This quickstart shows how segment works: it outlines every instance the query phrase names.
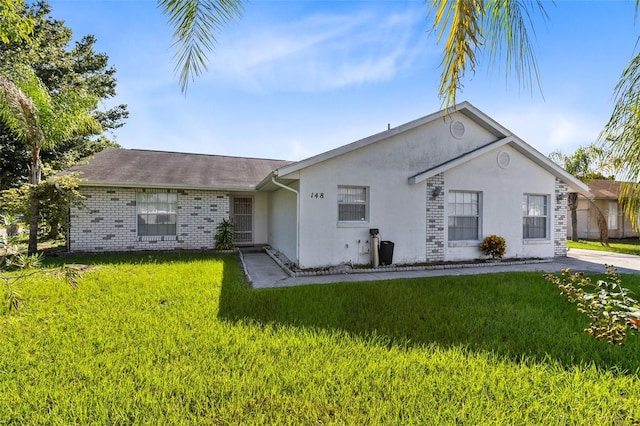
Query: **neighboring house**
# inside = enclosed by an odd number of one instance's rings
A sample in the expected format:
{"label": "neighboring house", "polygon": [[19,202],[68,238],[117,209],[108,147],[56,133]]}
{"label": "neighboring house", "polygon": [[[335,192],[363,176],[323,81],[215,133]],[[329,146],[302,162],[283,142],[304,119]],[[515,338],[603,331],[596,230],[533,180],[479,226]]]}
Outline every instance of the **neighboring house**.
{"label": "neighboring house", "polygon": [[496,234],[506,238],[508,258],[547,258],[566,255],[567,215],[567,192],[587,192],[587,186],[466,101],[453,112],[441,111],[299,162],[117,149],[107,149],[86,162],[68,170],[81,173],[81,192],[87,197],[82,208],[71,208],[70,251],[212,249],[216,225],[229,216],[235,223],[237,244],[270,245],[304,269],[344,263],[370,264],[370,229],[379,229],[380,238],[394,243],[393,263],[402,264],[467,260],[483,257],[478,247],[484,236]]}
{"label": "neighboring house", "polygon": [[[597,219],[597,213],[596,208],[600,210],[607,221],[608,233],[608,238],[625,238],[640,237],[640,222],[634,225],[624,211],[623,207],[619,201],[620,187],[622,182],[602,179],[589,181],[590,190],[578,197],[577,217],[578,221],[577,224],[578,238],[598,240],[600,235]],[[568,237],[570,237],[572,231],[570,219],[568,225]]]}

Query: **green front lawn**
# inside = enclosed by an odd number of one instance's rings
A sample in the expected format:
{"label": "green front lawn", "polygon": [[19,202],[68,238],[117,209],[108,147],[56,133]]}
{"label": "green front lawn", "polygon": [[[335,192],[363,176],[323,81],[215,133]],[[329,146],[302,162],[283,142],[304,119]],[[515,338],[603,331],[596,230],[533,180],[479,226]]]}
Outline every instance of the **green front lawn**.
{"label": "green front lawn", "polygon": [[601,245],[599,241],[580,240],[577,242],[567,241],[568,248],[573,248],[593,250],[597,250],[629,254],[640,255],[640,239],[621,239],[617,240],[613,239],[608,241],[609,247]]}
{"label": "green front lawn", "polygon": [[[640,337],[631,335],[625,348],[613,348],[582,333],[586,320],[538,273],[517,273],[250,290],[234,255],[186,254],[158,255],[142,254],[61,259],[91,265],[76,291],[52,278],[39,278],[22,287],[25,308],[16,315],[0,309],[0,424],[387,424],[634,424],[640,420]],[[640,275],[624,277],[624,284],[640,293]]]}

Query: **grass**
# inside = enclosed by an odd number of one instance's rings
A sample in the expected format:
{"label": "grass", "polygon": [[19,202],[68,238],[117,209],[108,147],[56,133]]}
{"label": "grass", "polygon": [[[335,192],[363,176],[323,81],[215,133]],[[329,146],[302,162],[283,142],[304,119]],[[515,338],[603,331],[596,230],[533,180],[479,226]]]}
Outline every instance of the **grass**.
{"label": "grass", "polygon": [[577,242],[571,241],[567,241],[568,248],[574,248],[592,250],[596,250],[621,253],[627,254],[640,255],[640,239],[620,239],[616,240],[609,240],[609,247],[601,245],[599,241],[584,240],[580,240]]}
{"label": "grass", "polygon": [[[631,335],[625,348],[613,348],[582,333],[586,321],[536,272],[310,286],[293,288],[250,290],[234,255],[188,254],[143,254],[68,258],[63,261],[92,264],[75,292],[53,278],[40,278],[22,286],[26,307],[17,315],[0,312],[0,424],[496,424],[636,424],[640,419],[640,338]],[[624,276],[625,286],[640,292],[640,275]]]}

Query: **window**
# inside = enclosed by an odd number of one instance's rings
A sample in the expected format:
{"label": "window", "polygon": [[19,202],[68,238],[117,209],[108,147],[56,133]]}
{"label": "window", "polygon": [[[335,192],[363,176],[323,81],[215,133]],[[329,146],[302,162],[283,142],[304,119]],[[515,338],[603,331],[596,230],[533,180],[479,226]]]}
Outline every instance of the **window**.
{"label": "window", "polygon": [[449,241],[453,241],[478,240],[480,233],[480,192],[454,191],[450,191],[448,195],[448,237]]}
{"label": "window", "polygon": [[618,229],[618,206],[617,202],[613,201],[612,200],[609,204],[608,215],[607,219],[608,225],[608,229],[613,230]]}
{"label": "window", "polygon": [[358,187],[338,186],[338,220],[353,222],[355,221],[362,222],[368,221],[368,192],[366,187]]}
{"label": "window", "polygon": [[523,213],[523,238],[526,239],[547,238],[548,228],[548,196],[544,195],[535,195],[525,194],[523,197],[522,207]]}
{"label": "window", "polygon": [[164,192],[142,192],[137,194],[136,200],[137,210],[138,236],[157,236],[176,235],[177,201],[177,194]]}

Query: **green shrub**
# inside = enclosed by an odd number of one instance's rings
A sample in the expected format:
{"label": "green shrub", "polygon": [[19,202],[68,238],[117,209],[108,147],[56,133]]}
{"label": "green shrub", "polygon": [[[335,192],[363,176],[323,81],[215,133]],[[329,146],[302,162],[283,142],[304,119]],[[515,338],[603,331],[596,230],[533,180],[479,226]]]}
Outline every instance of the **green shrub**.
{"label": "green shrub", "polygon": [[227,219],[223,219],[221,223],[217,227],[217,232],[214,238],[215,242],[214,246],[216,250],[229,250],[233,248],[234,234],[233,230],[234,226],[232,222]]}
{"label": "green shrub", "polygon": [[490,255],[494,259],[501,258],[505,255],[506,251],[506,242],[504,238],[500,236],[494,235],[489,236],[485,237],[480,246],[480,250],[486,255]]}
{"label": "green shrub", "polygon": [[545,274],[544,278],[555,285],[570,303],[576,303],[579,311],[590,319],[590,326],[584,330],[597,339],[606,341],[612,345],[623,345],[629,329],[636,331],[640,329],[640,302],[630,296],[632,291],[621,286],[621,278],[613,265],[605,265],[606,271],[606,280],[599,280],[594,283],[589,277],[585,277],[582,272],[572,273],[570,269],[563,270],[560,277],[552,274]]}

